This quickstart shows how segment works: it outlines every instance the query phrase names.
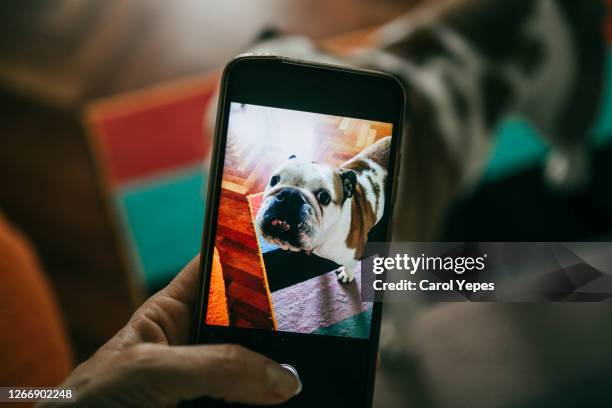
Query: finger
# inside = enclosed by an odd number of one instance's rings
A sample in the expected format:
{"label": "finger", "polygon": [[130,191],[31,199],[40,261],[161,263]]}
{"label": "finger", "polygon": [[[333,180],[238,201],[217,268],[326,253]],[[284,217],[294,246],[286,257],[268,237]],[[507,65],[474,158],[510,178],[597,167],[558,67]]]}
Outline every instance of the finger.
{"label": "finger", "polygon": [[[179,344],[185,344],[189,341],[193,316],[194,304],[199,285],[199,264],[200,256],[198,255],[187,264],[183,269],[168,285],[146,301],[133,315],[128,326],[132,326],[138,336],[132,339],[133,343],[144,342]],[[125,347],[125,343],[120,344]]]}
{"label": "finger", "polygon": [[188,305],[193,305],[196,299],[199,285],[200,254],[199,254],[191,260],[177,275],[160,293],[171,297],[179,301]]}
{"label": "finger", "polygon": [[237,345],[213,345],[172,347],[150,344],[135,346],[137,356],[132,359],[136,364],[137,375],[147,384],[157,391],[160,404],[173,404],[179,401],[203,396],[207,396],[232,402],[255,404],[279,404],[294,396],[301,391],[301,384],[298,378],[276,363],[266,357]]}

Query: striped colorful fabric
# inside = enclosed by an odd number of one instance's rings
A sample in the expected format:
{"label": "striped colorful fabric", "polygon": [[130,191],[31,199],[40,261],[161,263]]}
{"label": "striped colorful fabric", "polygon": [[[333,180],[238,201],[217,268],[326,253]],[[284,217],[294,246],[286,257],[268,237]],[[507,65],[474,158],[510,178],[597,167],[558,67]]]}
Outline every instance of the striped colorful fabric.
{"label": "striped colorful fabric", "polygon": [[203,120],[208,103],[217,85],[217,75],[206,76],[173,82],[149,89],[96,102],[87,111],[86,122],[90,129],[91,141],[102,175],[111,210],[114,214],[126,253],[137,281],[147,295],[164,286],[200,250],[204,205],[204,200],[208,169],[206,161],[211,145],[211,137],[203,128]]}

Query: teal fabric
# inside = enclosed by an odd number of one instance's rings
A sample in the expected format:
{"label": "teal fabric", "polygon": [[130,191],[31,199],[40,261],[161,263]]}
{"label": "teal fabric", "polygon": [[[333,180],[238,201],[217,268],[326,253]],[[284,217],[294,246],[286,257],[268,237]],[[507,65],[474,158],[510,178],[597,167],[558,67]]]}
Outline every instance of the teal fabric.
{"label": "teal fabric", "polygon": [[206,183],[206,177],[202,165],[178,175],[158,178],[151,182],[123,188],[116,196],[116,203],[125,219],[129,232],[128,237],[136,254],[136,261],[144,276],[145,282],[150,291],[155,291],[171,280],[182,267],[199,252],[203,225],[204,201],[204,191]]}
{"label": "teal fabric", "polygon": [[548,147],[532,126],[526,121],[519,119],[514,119],[504,122],[499,128],[495,136],[495,143],[491,157],[486,167],[482,182],[493,182],[511,174],[521,169],[528,167],[544,157]]}
{"label": "teal fabric", "polygon": [[[548,150],[546,142],[528,122],[518,119],[512,119],[501,124],[497,131],[493,152],[486,168],[483,179],[484,183],[493,182],[543,160]],[[607,82],[604,93],[603,104],[597,123],[594,128],[592,138],[594,148],[598,148],[612,141],[612,52],[609,53],[607,68]]]}
{"label": "teal fabric", "polygon": [[327,327],[315,331],[314,334],[323,335],[336,336],[367,339],[369,338],[371,325],[372,309],[370,309],[363,312]]}
{"label": "teal fabric", "polygon": [[608,57],[607,76],[607,83],[604,94],[604,99],[598,122],[595,127],[594,132],[594,141],[597,146],[600,146],[612,140],[612,50],[611,50]]}

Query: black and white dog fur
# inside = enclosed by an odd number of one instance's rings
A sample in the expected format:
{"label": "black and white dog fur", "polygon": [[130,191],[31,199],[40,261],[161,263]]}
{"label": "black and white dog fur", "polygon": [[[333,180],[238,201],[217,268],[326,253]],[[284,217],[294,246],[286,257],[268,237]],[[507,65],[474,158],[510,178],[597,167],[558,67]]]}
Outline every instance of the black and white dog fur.
{"label": "black and white dog fur", "polygon": [[337,271],[338,279],[344,283],[354,280],[354,271],[360,260],[370,231],[382,218],[385,206],[385,189],[391,137],[385,137],[368,147],[351,159],[338,167],[327,164],[300,159],[292,156],[274,171],[264,193],[262,204],[256,219],[256,224],[264,239],[286,250],[312,253],[335,262],[341,266]]}
{"label": "black and white dog fur", "polygon": [[306,38],[291,36],[269,39],[256,46],[251,52],[265,52],[308,60],[365,67],[395,74],[404,83],[407,94],[407,106],[398,197],[395,210],[397,218],[394,239],[409,241],[429,240],[435,237],[448,204],[461,192],[468,191],[479,178],[492,144],[492,135],[497,124],[507,116],[518,115],[531,121],[551,143],[551,149],[544,174],[551,187],[561,192],[575,191],[586,184],[589,176],[588,133],[598,111],[603,82],[606,48],[602,28],[604,6],[599,0],[440,0],[427,2],[421,10],[416,10],[384,26],[373,35],[374,46],[346,60],[322,51]]}

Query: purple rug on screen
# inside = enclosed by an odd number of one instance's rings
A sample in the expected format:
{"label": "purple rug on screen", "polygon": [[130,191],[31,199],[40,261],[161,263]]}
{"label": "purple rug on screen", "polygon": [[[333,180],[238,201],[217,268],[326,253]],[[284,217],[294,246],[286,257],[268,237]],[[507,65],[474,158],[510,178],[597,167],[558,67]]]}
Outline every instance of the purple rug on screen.
{"label": "purple rug on screen", "polygon": [[355,280],[348,284],[342,284],[338,282],[334,271],[325,274],[277,291],[272,293],[272,300],[278,327],[278,330],[302,333],[311,333],[319,329],[328,327],[372,308],[372,303],[362,303],[360,299],[361,271],[359,265],[355,272]]}

